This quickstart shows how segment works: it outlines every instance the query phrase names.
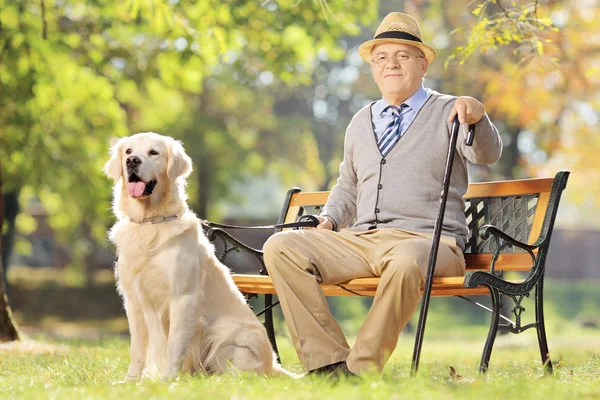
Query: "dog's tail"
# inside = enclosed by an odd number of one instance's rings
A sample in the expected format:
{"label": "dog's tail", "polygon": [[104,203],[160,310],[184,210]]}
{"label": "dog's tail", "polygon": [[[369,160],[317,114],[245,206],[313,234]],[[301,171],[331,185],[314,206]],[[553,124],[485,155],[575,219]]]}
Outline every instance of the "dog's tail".
{"label": "dog's tail", "polygon": [[275,353],[274,356],[272,371],[271,374],[273,376],[282,376],[289,377],[293,379],[298,379],[302,377],[304,375],[301,375],[285,370],[277,361]]}

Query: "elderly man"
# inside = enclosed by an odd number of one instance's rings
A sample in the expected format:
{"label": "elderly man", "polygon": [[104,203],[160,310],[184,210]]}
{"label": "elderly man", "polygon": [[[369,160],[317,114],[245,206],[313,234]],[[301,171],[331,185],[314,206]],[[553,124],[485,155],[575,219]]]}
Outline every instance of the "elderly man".
{"label": "elderly man", "polygon": [[[374,368],[381,371],[394,349],[401,331],[417,308],[428,262],[450,136],[451,123],[457,114],[462,125],[453,170],[435,272],[435,276],[459,276],[464,274],[465,264],[463,251],[467,230],[462,197],[468,188],[467,162],[490,165],[499,159],[502,148],[501,138],[485,112],[483,105],[474,98],[445,95],[423,87],[422,83],[429,63],[434,60],[437,51],[423,42],[417,21],[411,15],[392,13],[384,18],[373,39],[362,44],[359,49],[362,58],[369,62],[374,79],[382,95],[381,99],[366,106],[356,113],[346,131],[343,160],[339,169],[339,177],[323,210],[317,229],[281,232],[271,237],[264,246],[264,260],[278,294],[287,324],[302,365],[309,373],[342,374],[359,374]],[[354,278],[380,276],[380,282],[371,308],[351,350],[340,327],[332,315],[319,284],[335,284]],[[471,148],[463,144],[468,124],[475,124],[475,139]]]}

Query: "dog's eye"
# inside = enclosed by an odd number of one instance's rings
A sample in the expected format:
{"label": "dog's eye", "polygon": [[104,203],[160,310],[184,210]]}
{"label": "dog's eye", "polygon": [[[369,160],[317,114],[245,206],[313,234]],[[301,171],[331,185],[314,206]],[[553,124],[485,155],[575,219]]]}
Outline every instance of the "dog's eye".
{"label": "dog's eye", "polygon": [[158,152],[154,150],[151,150],[147,153],[152,156],[160,154]]}
{"label": "dog's eye", "polygon": [[126,155],[127,153],[128,155],[132,153],[132,150],[131,149],[127,149],[126,151]]}

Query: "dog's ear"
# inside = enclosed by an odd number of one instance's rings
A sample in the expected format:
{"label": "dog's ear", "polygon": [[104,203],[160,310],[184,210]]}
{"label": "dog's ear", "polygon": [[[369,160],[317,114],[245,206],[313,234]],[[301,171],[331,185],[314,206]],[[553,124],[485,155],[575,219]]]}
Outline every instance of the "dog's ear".
{"label": "dog's ear", "polygon": [[110,142],[111,146],[110,153],[111,153],[111,157],[104,166],[104,173],[110,178],[116,181],[122,176],[122,161],[121,148],[123,141],[112,138]]}
{"label": "dog's ear", "polygon": [[192,160],[185,152],[182,143],[176,140],[169,140],[168,151],[167,174],[170,181],[175,181],[179,177],[187,178],[192,171]]}

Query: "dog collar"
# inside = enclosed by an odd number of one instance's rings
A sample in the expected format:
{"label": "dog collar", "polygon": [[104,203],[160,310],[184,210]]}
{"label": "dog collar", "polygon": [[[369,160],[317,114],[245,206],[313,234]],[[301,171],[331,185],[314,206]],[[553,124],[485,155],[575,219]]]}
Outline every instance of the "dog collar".
{"label": "dog collar", "polygon": [[169,216],[156,216],[151,218],[147,218],[140,221],[136,221],[130,218],[130,221],[138,224],[141,225],[159,224],[162,223],[177,219],[181,216],[181,213],[177,213],[177,214]]}

